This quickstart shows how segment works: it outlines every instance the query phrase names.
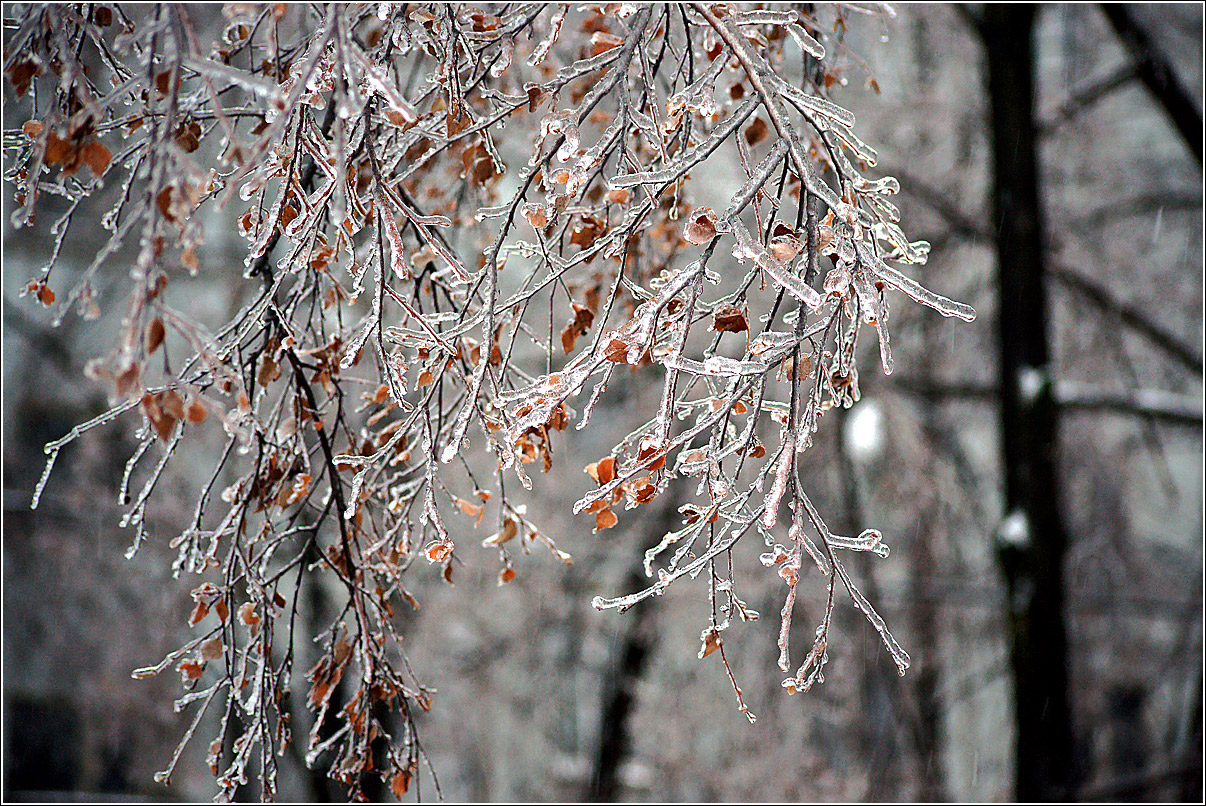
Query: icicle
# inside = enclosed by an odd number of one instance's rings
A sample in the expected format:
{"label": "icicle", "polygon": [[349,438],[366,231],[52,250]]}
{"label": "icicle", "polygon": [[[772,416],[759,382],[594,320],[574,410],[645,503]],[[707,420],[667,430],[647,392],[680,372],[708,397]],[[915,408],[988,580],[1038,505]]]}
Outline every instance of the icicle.
{"label": "icicle", "polygon": [[764,510],[761,522],[762,526],[767,529],[773,528],[777,522],[779,504],[786,491],[787,484],[795,461],[795,438],[792,432],[788,431],[781,448],[779,460],[776,466],[774,481],[771,488],[764,498]]}
{"label": "icicle", "polygon": [[878,530],[869,529],[864,531],[856,538],[843,537],[838,535],[830,534],[827,539],[832,547],[858,551],[866,551],[872,553],[881,558],[887,558],[889,554],[889,547],[882,542],[882,535]]}
{"label": "icicle", "polygon": [[550,29],[548,34],[539,44],[527,61],[529,66],[536,66],[544,60],[556,42],[563,24],[571,7],[567,4],[558,7],[550,22]]}
{"label": "icicle", "polygon": [[896,289],[917,302],[932,308],[947,317],[955,317],[969,322],[975,320],[976,312],[972,307],[965,304],[956,302],[930,291],[898,271],[887,266],[866,244],[859,242],[855,244],[859,255],[874,273],[888,285]]}
{"label": "icicle", "polygon": [[834,558],[834,565],[837,573],[842,580],[855,604],[864,614],[867,619],[877,631],[897,666],[899,674],[903,676],[911,663],[911,659],[906,651],[902,648],[891,634],[883,620],[874,609],[866,598],[853,583],[841,562]]}
{"label": "icicle", "polygon": [[787,26],[787,30],[802,50],[817,59],[820,60],[824,59],[826,54],[824,46],[817,40],[807,33],[807,32],[802,26],[793,23]]}
{"label": "icicle", "polygon": [[771,82],[773,89],[782,96],[831,121],[848,129],[854,127],[856,120],[852,113],[832,102],[818,96],[806,94],[801,90],[780,78],[774,76]]}

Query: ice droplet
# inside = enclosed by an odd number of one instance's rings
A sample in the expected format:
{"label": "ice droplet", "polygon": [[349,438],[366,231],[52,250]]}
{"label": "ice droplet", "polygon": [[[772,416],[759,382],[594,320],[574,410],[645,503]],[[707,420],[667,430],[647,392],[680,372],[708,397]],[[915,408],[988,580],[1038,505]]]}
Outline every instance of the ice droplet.
{"label": "ice droplet", "polygon": [[1049,385],[1050,381],[1043,369],[1028,366],[1024,366],[1018,370],[1017,380],[1018,392],[1022,403],[1026,405],[1033,405],[1039,397],[1045,386]]}
{"label": "ice droplet", "polygon": [[998,540],[1003,544],[1018,548],[1024,548],[1030,543],[1031,535],[1029,520],[1025,512],[1020,509],[1013,509],[1001,524],[997,532]]}

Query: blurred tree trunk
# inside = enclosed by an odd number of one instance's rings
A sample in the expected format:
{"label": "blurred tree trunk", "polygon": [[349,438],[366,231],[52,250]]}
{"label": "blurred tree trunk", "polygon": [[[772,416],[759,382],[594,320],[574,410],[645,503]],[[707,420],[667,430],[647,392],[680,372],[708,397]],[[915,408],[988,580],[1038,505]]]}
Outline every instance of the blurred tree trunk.
{"label": "blurred tree trunk", "polygon": [[1184,756],[1186,763],[1178,793],[1179,799],[1188,802],[1201,802],[1203,798],[1203,682],[1202,667],[1199,666],[1193,702],[1193,709],[1190,719],[1190,735]]}
{"label": "blurred tree trunk", "polygon": [[[599,734],[591,769],[583,799],[596,802],[618,801],[621,791],[620,768],[630,753],[631,737],[628,719],[636,704],[636,689],[646,670],[648,657],[656,639],[654,626],[657,610],[653,602],[643,602],[627,614],[621,628],[623,636],[614,658],[609,675],[604,681],[600,709]],[[680,486],[672,484],[662,496],[658,514],[645,525],[647,538],[643,550],[632,555],[620,589],[626,593],[638,591],[651,584],[643,568],[644,551],[656,545],[663,535],[680,527],[681,523],[678,508],[683,502]]]}
{"label": "blurred tree trunk", "polygon": [[1020,800],[1065,799],[1074,796],[1078,780],[1068,688],[1068,642],[1066,633],[1063,571],[1068,539],[1059,508],[1057,413],[1050,374],[1042,226],[1034,104],[1034,28],[1036,8],[1028,4],[986,5],[979,28],[985,46],[993,144],[994,216],[998,231],[999,304],[1001,439],[1006,482],[1005,503],[1006,518],[999,535],[998,555],[1007,588],[1016,729],[1016,797]]}
{"label": "blurred tree trunk", "polygon": [[[652,640],[652,624],[655,614],[652,602],[636,607],[625,625],[625,635],[615,661],[612,673],[605,683],[601,706],[600,733],[590,778],[585,795],[585,800],[609,802],[618,800],[621,789],[619,770],[630,750],[631,738],[627,720],[635,705],[635,689],[644,672]],[[638,576],[630,572],[626,575],[624,591],[636,591],[649,583],[643,575]]]}

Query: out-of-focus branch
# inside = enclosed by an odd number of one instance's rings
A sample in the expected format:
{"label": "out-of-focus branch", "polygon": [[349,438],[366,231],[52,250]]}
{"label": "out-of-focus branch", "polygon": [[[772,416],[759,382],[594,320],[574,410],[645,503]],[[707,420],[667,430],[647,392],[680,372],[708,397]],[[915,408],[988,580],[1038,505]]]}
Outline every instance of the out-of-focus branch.
{"label": "out-of-focus branch", "polygon": [[[656,645],[655,634],[656,609],[647,606],[636,608],[632,618],[621,629],[625,632],[613,657],[613,665],[603,684],[600,713],[600,728],[590,776],[584,794],[588,800],[608,802],[618,800],[623,788],[620,773],[621,765],[631,753],[632,729],[627,720],[638,704],[637,689],[648,667],[651,654]],[[678,507],[682,501],[681,490],[674,487],[649,526],[644,530],[647,534],[660,535],[674,530],[680,523]],[[633,554],[623,585],[624,590],[635,590],[647,583],[642,564],[643,554]]]}
{"label": "out-of-focus branch", "polygon": [[949,194],[911,173],[906,169],[880,161],[885,171],[899,180],[903,192],[908,194],[929,207],[943,219],[955,234],[965,238],[991,240],[991,234],[981,221],[961,211],[949,198]]}
{"label": "out-of-focus branch", "polygon": [[1063,266],[1050,266],[1049,273],[1054,279],[1103,310],[1118,317],[1120,321],[1146,338],[1191,371],[1200,376],[1203,372],[1203,364],[1201,355],[1140,310],[1118,301],[1102,286]]}
{"label": "out-of-focus branch", "polygon": [[1203,160],[1203,116],[1166,57],[1158,48],[1124,4],[1106,3],[1100,7],[1111,23],[1129,54],[1139,77],[1172,120],[1200,167]]}
{"label": "out-of-focus branch", "polygon": [[1137,76],[1137,67],[1133,64],[1128,62],[1103,78],[1078,88],[1070,93],[1062,103],[1040,121],[1037,127],[1039,135],[1049,135],[1062,124],[1067,122],[1105,97],[1124,86]]}
{"label": "out-of-focus branch", "polygon": [[1177,784],[1193,775],[1196,769],[1193,765],[1184,765],[1113,780],[1086,790],[1080,797],[1085,800],[1107,800],[1136,798],[1155,795],[1167,788]]}
{"label": "out-of-focus branch", "polygon": [[1201,211],[1203,195],[1200,187],[1178,190],[1158,190],[1139,194],[1120,201],[1111,201],[1098,208],[1071,219],[1070,223],[1078,229],[1086,227],[1097,227],[1124,218],[1147,215],[1161,211]]}
{"label": "out-of-focus branch", "polygon": [[[1121,303],[1104,287],[1063,266],[1048,264],[1047,273],[1060,283],[1104,311],[1118,317],[1121,322],[1150,341],[1195,374],[1203,375],[1203,364],[1201,354],[1137,308]],[[967,238],[989,238],[990,234],[977,220],[959,210],[941,190],[892,165],[889,170],[901,181],[902,190],[925,204],[943,218],[955,235]],[[1173,197],[1176,203],[1182,203],[1181,197]]]}
{"label": "out-of-focus branch", "polygon": [[1056,399],[1059,406],[1066,411],[1080,409],[1096,411],[1106,411],[1130,415],[1140,415],[1200,427],[1203,421],[1201,400],[1192,396],[1153,389],[1108,390],[1093,385],[1072,381],[1058,381],[1056,385]]}
{"label": "out-of-focus branch", "polygon": [[966,4],[955,4],[955,9],[960,17],[976,34],[982,38],[985,36],[985,32],[986,24],[983,15],[980,11],[975,10]]}
{"label": "out-of-focus branch", "polygon": [[[1154,418],[1169,424],[1202,427],[1203,411],[1200,399],[1193,396],[1153,389],[1137,389],[1115,390],[1075,381],[1056,381],[1055,386],[1055,402],[1063,412],[1088,411]],[[962,382],[924,384],[902,379],[893,383],[894,389],[935,401],[967,401],[987,403],[995,402],[999,396],[999,386],[990,383]]]}

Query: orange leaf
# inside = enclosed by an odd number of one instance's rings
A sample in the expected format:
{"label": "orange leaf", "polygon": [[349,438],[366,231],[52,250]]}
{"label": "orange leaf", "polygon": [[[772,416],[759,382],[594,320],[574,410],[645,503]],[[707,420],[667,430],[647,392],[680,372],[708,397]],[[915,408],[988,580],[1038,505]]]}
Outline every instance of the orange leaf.
{"label": "orange leaf", "polygon": [[480,525],[484,512],[484,505],[478,505],[464,499],[457,498],[457,503],[461,511],[465,514],[471,517],[476,517],[476,521],[475,526]]}
{"label": "orange leaf", "polygon": [[609,50],[613,49],[623,43],[624,39],[616,35],[599,31],[593,34],[591,38],[590,56],[598,55]]}
{"label": "orange leaf", "polygon": [[596,533],[601,530],[614,527],[618,522],[618,517],[609,509],[604,509],[596,514],[596,527],[594,531]]}
{"label": "orange leaf", "polygon": [[615,477],[615,457],[608,456],[598,462],[599,481],[601,485],[610,483]]}
{"label": "orange leaf", "polygon": [[73,157],[74,151],[71,143],[60,138],[53,128],[48,134],[44,160],[47,165],[58,165],[67,163]]}
{"label": "orange leaf", "polygon": [[439,562],[445,559],[454,550],[454,545],[450,542],[436,541],[429,545],[426,550],[428,560],[432,563]]}
{"label": "orange leaf", "polygon": [[281,371],[279,365],[269,355],[265,354],[257,373],[257,383],[261,386],[266,387],[281,376]]}
{"label": "orange leaf", "polygon": [[186,414],[187,421],[194,424],[200,423],[205,420],[207,416],[207,410],[204,404],[199,400],[193,400],[189,405]]}
{"label": "orange leaf", "polygon": [[157,401],[162,412],[174,422],[185,419],[183,400],[179,393],[174,389],[170,389],[162,392],[157,396]]}
{"label": "orange leaf", "polygon": [[540,205],[530,203],[523,206],[522,214],[533,229],[538,231],[543,229],[548,223],[548,217],[544,207]]}
{"label": "orange leaf", "polygon": [[175,216],[171,214],[171,210],[172,194],[173,188],[169,186],[160,191],[156,198],[157,202],[157,206],[162,216],[170,221],[176,221]]}
{"label": "orange leaf", "polygon": [[241,606],[239,612],[240,618],[245,624],[250,625],[258,624],[261,620],[260,616],[255,613],[255,605],[251,602],[247,602]]}
{"label": "orange leaf", "polygon": [[203,672],[203,665],[192,660],[183,660],[177,667],[183,674],[188,681],[196,680],[200,678]]}
{"label": "orange leaf", "polygon": [[717,332],[729,332],[736,333],[749,331],[747,316],[741,306],[729,305],[716,310],[713,315],[713,329]]}
{"label": "orange leaf", "polygon": [[618,339],[612,339],[605,349],[604,357],[609,361],[616,363],[622,363],[626,361],[628,347],[624,342]]}
{"label": "orange leaf", "polygon": [[391,783],[391,790],[395,797],[400,799],[407,793],[412,776],[411,771],[407,768],[398,771],[393,777]]}
{"label": "orange leaf", "polygon": [[595,514],[609,507],[608,501],[604,499],[600,499],[591,503],[585,510],[589,514]]}
{"label": "orange leaf", "polygon": [[745,130],[744,135],[749,145],[754,146],[766,139],[768,133],[768,129],[764,121],[759,117],[755,117],[753,123]]}
{"label": "orange leaf", "polygon": [[803,247],[801,240],[793,234],[783,234],[774,236],[770,241],[770,250],[774,258],[782,262],[787,262],[793,260],[799,253]]}
{"label": "orange leaf", "polygon": [[489,546],[500,545],[514,538],[518,531],[518,525],[516,520],[509,515],[504,521],[502,532],[498,533],[483,541],[483,546],[487,547]]}
{"label": "orange leaf", "polygon": [[86,145],[82,150],[80,155],[83,162],[89,166],[94,176],[99,177],[106,172],[112,159],[112,155],[108,148],[98,141],[94,140]]}
{"label": "orange leaf", "polygon": [[189,625],[194,626],[202,620],[207,615],[210,608],[204,600],[198,601],[189,619]]}
{"label": "orange leaf", "polygon": [[215,661],[222,657],[223,651],[223,643],[221,637],[216,636],[201,644],[201,656],[204,661]]}
{"label": "orange leaf", "polygon": [[528,99],[528,109],[529,113],[534,113],[539,106],[548,96],[541,87],[533,83],[527,83],[525,87]]}
{"label": "orange leaf", "polygon": [[10,67],[7,71],[19,97],[23,96],[28,90],[32,79],[42,71],[33,61],[27,60],[23,60]]}

